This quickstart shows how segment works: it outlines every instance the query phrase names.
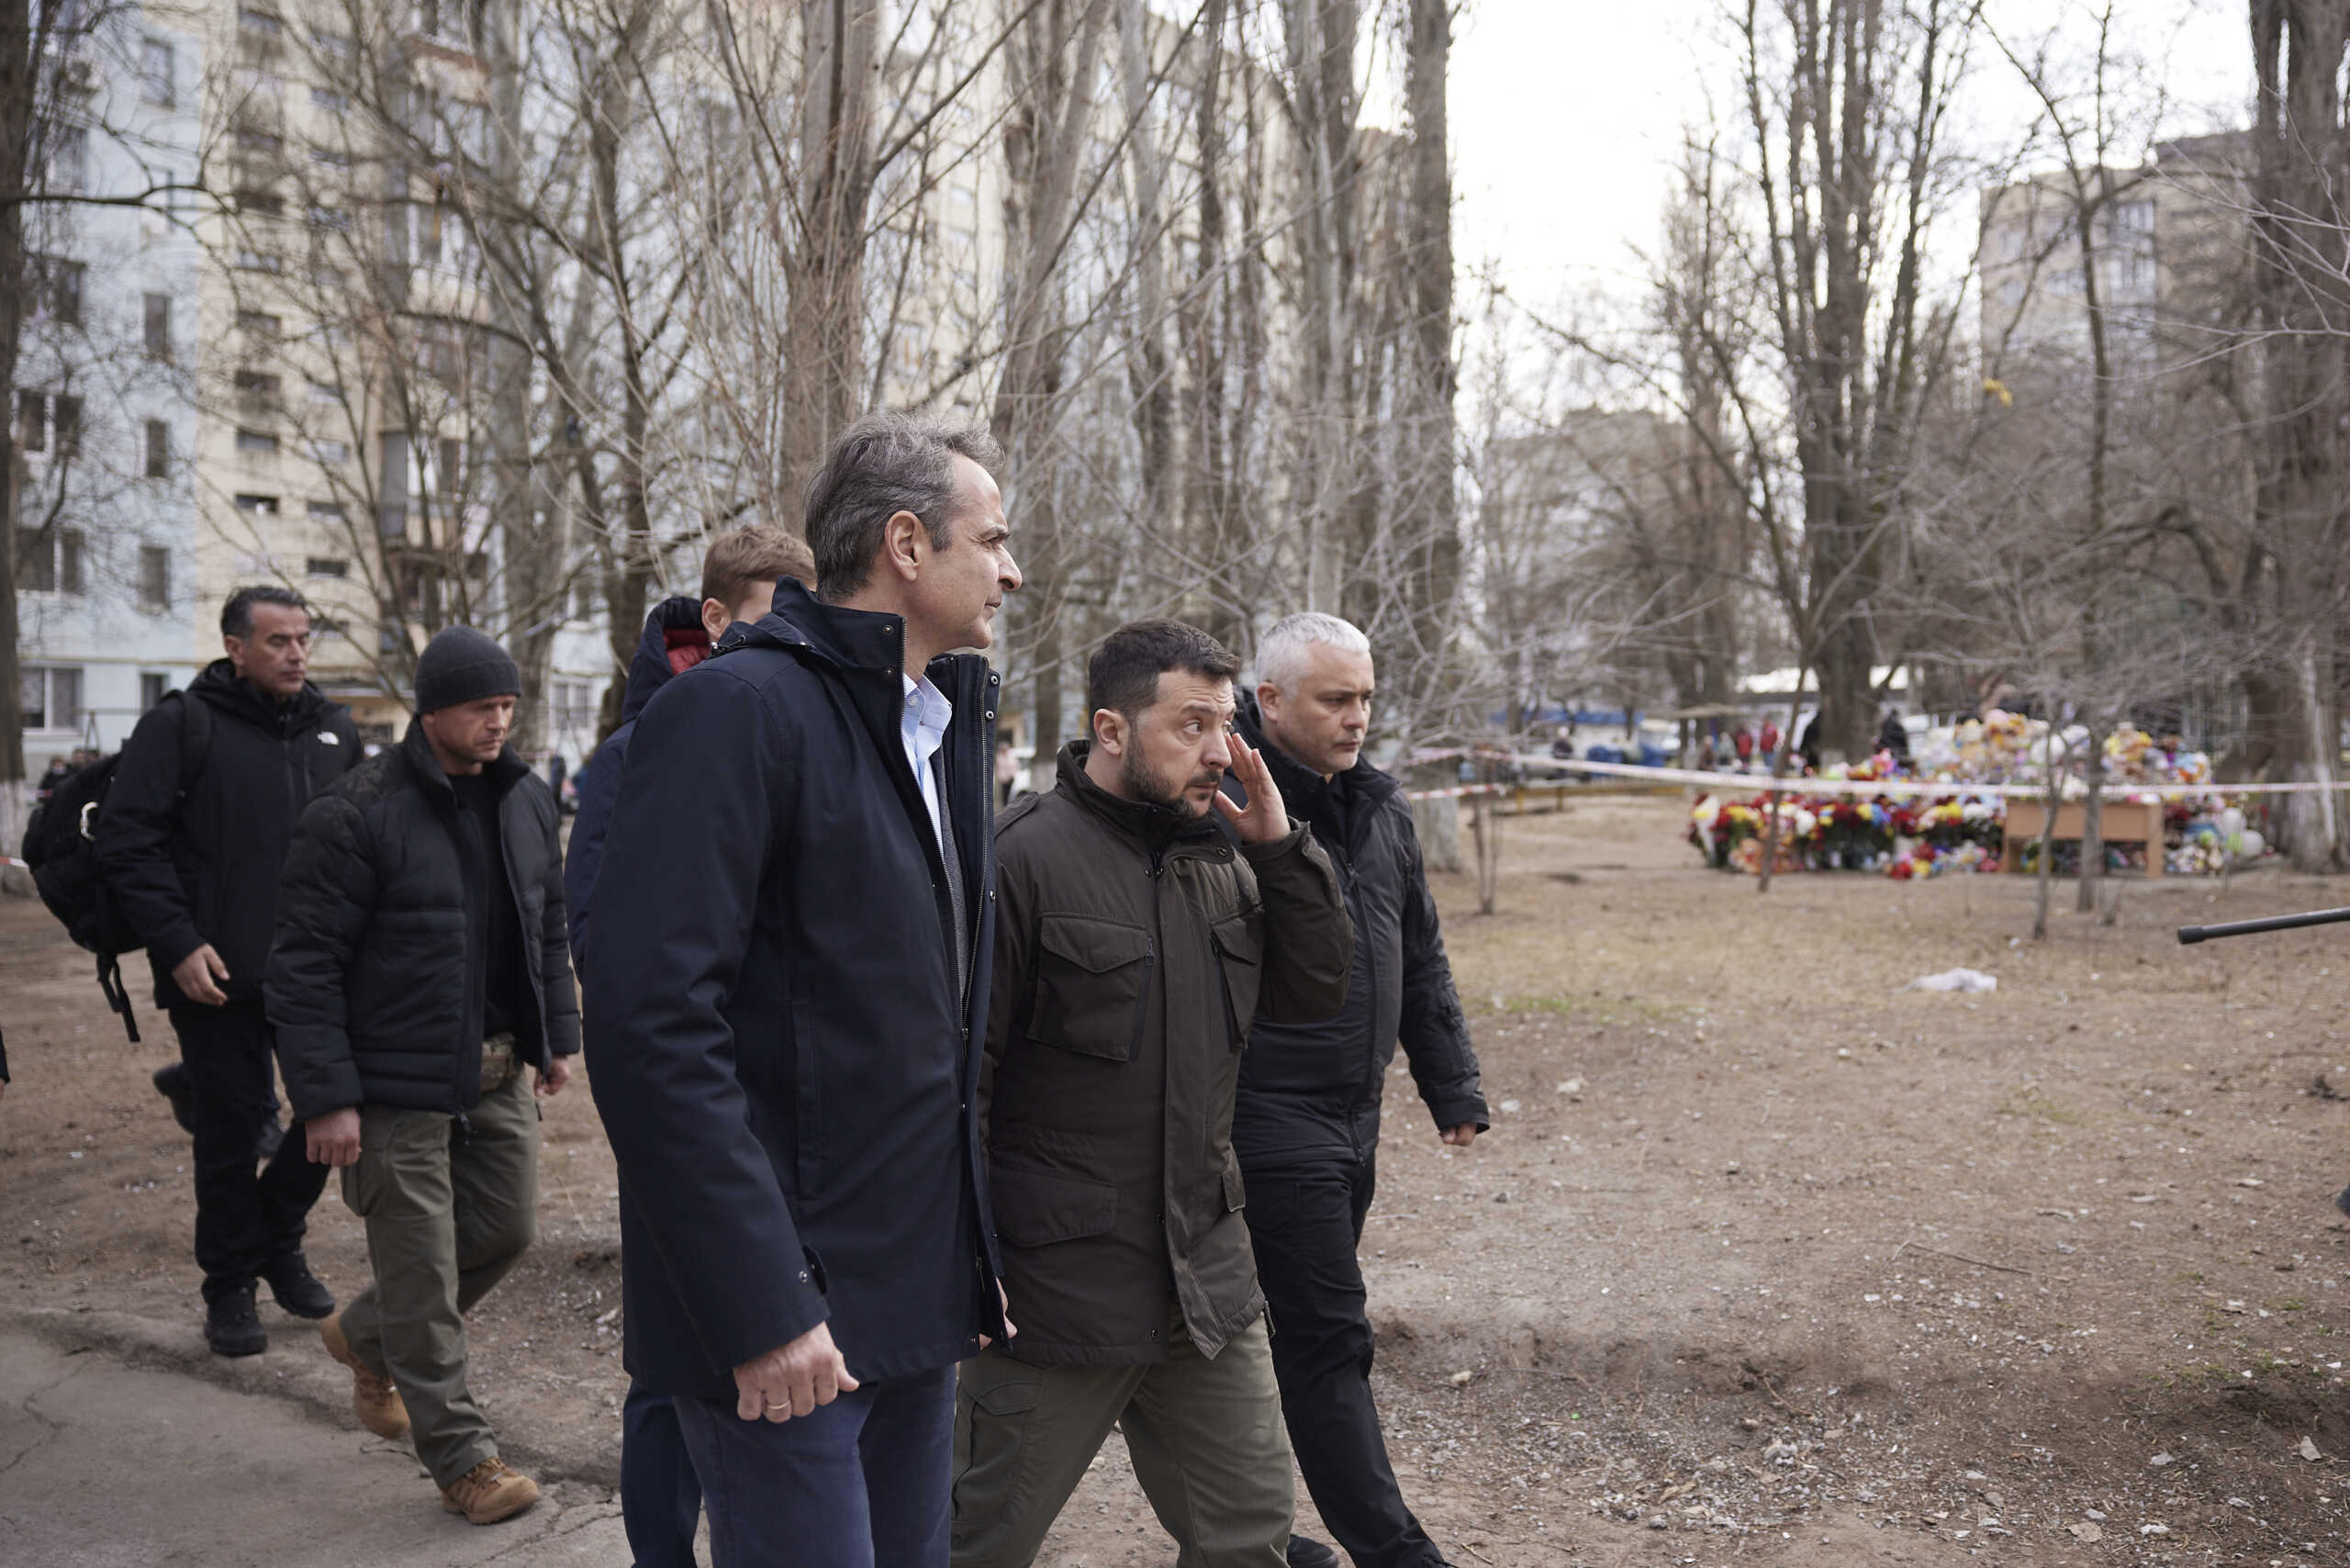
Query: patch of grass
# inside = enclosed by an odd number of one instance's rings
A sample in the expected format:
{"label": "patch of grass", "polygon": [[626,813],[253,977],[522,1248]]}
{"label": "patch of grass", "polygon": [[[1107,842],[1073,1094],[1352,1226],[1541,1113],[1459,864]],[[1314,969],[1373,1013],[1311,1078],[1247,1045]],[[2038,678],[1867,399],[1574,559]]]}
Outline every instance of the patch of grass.
{"label": "patch of grass", "polygon": [[1543,1013],[1564,1018],[1591,1019],[1605,1025],[1621,1022],[1667,1022],[1690,1016],[1703,1011],[1693,1003],[1659,1002],[1641,997],[1583,995],[1570,993],[1560,995],[1501,995],[1498,1011],[1505,1013]]}
{"label": "patch of grass", "polygon": [[2280,1312],[2300,1312],[2307,1309],[2308,1304],[2306,1298],[2297,1295],[2289,1296],[2276,1304],[2274,1310]]}
{"label": "patch of grass", "polygon": [[2053,1099],[2038,1089],[2027,1087],[2011,1093],[1994,1113],[2000,1115],[2028,1118],[2057,1125],[2078,1126],[2086,1122],[2086,1115]]}
{"label": "patch of grass", "polygon": [[2177,1369],[2160,1380],[2162,1386],[2168,1389],[2210,1390],[2227,1386],[2237,1379],[2224,1364],[2214,1361],[2190,1362]]}

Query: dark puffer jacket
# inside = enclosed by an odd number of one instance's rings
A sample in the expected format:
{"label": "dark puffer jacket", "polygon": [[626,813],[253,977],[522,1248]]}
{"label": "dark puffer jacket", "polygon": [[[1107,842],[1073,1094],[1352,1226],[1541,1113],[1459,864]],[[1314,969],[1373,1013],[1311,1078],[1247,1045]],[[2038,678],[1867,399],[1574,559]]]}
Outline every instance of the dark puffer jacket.
{"label": "dark puffer jacket", "polygon": [[[486,999],[467,963],[468,884],[460,834],[479,836],[417,722],[398,747],[370,759],[313,801],[299,819],[281,883],[276,938],[268,967],[265,1001],[294,1115],[303,1121],[359,1103],[460,1114],[478,1103]],[[519,918],[531,1013],[517,1025],[517,1058],[543,1071],[550,1058],[579,1047],[579,1017],[565,935],[556,804],[544,784],[509,747],[485,770],[499,795],[498,815],[507,885]]]}
{"label": "dark puffer jacket", "polygon": [[1345,1005],[1333,1015],[1307,1025],[1259,1019],[1242,1069],[1232,1138],[1245,1164],[1259,1170],[1365,1157],[1377,1144],[1383,1079],[1400,1038],[1420,1093],[1438,1128],[1489,1122],[1478,1064],[1449,964],[1410,810],[1398,781],[1363,760],[1328,783],[1263,739],[1253,700],[1243,700],[1238,723],[1246,739],[1260,750],[1292,819],[1310,823],[1338,869],[1354,930],[1354,948]]}
{"label": "dark puffer jacket", "polygon": [[988,1167],[1012,1317],[1021,1329],[1005,1351],[1030,1363],[1138,1364],[1165,1357],[1171,1305],[1202,1354],[1212,1356],[1263,1310],[1243,1208],[1246,1190],[1230,1143],[1235,1083],[1256,1016],[1302,1021],[1326,1015],[1342,1000],[1351,937],[1335,875],[1313,832],[1302,825],[1272,843],[1237,846],[1220,821],[1113,797],[1084,774],[1087,741],[1062,749],[1055,790],[1016,801],[999,818],[996,991],[988,1031]]}
{"label": "dark puffer jacket", "polygon": [[621,774],[639,716],[656,690],[709,656],[711,642],[700,618],[701,600],[681,595],[660,602],[648,615],[641,640],[631,665],[621,722],[576,778],[576,808],[565,867],[564,885],[574,964],[585,966],[592,895],[619,795]]}
{"label": "dark puffer jacket", "polygon": [[[97,851],[111,893],[148,946],[159,1008],[186,1004],[171,971],[200,946],[210,943],[229,972],[221,989],[234,1001],[260,997],[275,921],[279,875],[297,819],[313,795],[364,760],[349,711],[308,685],[281,707],[239,677],[225,657],[204,669],[180,698],[161,703],[142,717],[127,743],[98,823]],[[185,704],[202,702],[209,717],[196,778],[182,778]]]}

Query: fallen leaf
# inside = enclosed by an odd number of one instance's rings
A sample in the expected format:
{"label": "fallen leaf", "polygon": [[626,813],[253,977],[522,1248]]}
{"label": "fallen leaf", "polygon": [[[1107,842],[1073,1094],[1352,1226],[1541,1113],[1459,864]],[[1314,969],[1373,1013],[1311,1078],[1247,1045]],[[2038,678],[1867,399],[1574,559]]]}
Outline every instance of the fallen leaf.
{"label": "fallen leaf", "polygon": [[2320,1460],[2322,1456],[2312,1439],[2306,1436],[2300,1441],[2298,1451],[2304,1460],[2313,1462]]}
{"label": "fallen leaf", "polygon": [[2092,1523],[2077,1523],[2067,1527],[2068,1532],[2076,1539],[2085,1542],[2096,1542],[2102,1539],[2102,1531],[2099,1526]]}

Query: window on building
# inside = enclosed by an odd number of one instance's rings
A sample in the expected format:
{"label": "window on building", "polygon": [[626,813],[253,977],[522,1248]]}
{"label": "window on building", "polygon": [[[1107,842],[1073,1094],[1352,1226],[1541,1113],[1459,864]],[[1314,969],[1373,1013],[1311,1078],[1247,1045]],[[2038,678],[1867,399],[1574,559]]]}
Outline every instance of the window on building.
{"label": "window on building", "polygon": [[139,600],[141,607],[152,610],[161,610],[168,608],[170,601],[170,552],[162,546],[141,545],[139,554]]}
{"label": "window on building", "polygon": [[351,448],[347,442],[319,439],[312,442],[313,456],[322,464],[338,464],[347,463],[351,456]]}
{"label": "window on building", "polygon": [[18,529],[16,533],[17,579],[19,587],[28,591],[55,591],[56,580],[53,543],[37,529]]}
{"label": "window on building", "polygon": [[140,88],[143,100],[151,105],[169,108],[175,105],[175,54],[173,43],[149,37],[142,41],[140,58]]}
{"label": "window on building", "polygon": [[84,263],[54,257],[36,257],[34,265],[38,272],[40,301],[51,319],[62,326],[82,327],[84,287],[86,272]]}
{"label": "window on building", "polygon": [[148,294],[144,296],[144,353],[149,359],[168,363],[173,359],[171,337],[171,300],[168,295]]}
{"label": "window on building", "polygon": [[349,106],[348,97],[343,93],[330,89],[313,87],[309,95],[311,106],[319,111],[338,115],[345,113]]}
{"label": "window on building", "polygon": [[437,488],[444,502],[453,505],[461,492],[463,444],[457,438],[445,437],[439,440],[437,453]]}
{"label": "window on building", "polygon": [[52,419],[56,455],[62,459],[79,455],[82,431],[84,399],[79,396],[61,394],[52,400]]}
{"label": "window on building", "polygon": [[282,215],[284,207],[283,196],[275,191],[262,187],[248,187],[234,192],[233,204],[238,213],[254,216],[274,217]]}
{"label": "window on building", "polygon": [[283,32],[283,19],[275,12],[260,7],[247,6],[240,9],[238,18],[240,27],[264,35],[277,35]]}
{"label": "window on building", "polygon": [[235,443],[239,453],[258,455],[275,455],[280,449],[279,437],[273,432],[241,428],[236,431]]}
{"label": "window on building", "polygon": [[[306,559],[306,575],[316,577],[347,578],[351,564],[347,558],[310,556]],[[316,516],[315,505],[311,515]]]}
{"label": "window on building", "polygon": [[17,397],[17,444],[21,452],[35,453],[46,450],[48,398],[46,394],[37,391],[20,390]]}
{"label": "window on building", "polygon": [[163,478],[169,476],[171,457],[170,427],[166,420],[150,419],[145,421],[145,476],[151,478]]}
{"label": "window on building", "polygon": [[280,511],[280,501],[277,496],[239,492],[234,498],[234,506],[239,512],[252,516],[278,516]]}
{"label": "window on building", "polygon": [[239,370],[233,374],[233,385],[240,402],[249,407],[274,409],[278,404],[282,385],[281,377],[277,375],[249,370]]}
{"label": "window on building", "polygon": [[258,339],[274,341],[280,334],[282,323],[280,318],[274,314],[254,310],[239,310],[236,314],[235,322],[238,329]]}
{"label": "window on building", "polygon": [[140,706],[142,712],[156,707],[169,691],[169,676],[162,672],[141,672],[140,676]]}
{"label": "window on building", "polygon": [[342,502],[313,499],[307,506],[308,516],[313,520],[341,523],[347,521],[347,510]]}
{"label": "window on building", "polygon": [[24,728],[29,731],[76,731],[83,722],[82,691],[83,671],[77,667],[28,666],[21,672],[20,691]]}
{"label": "window on building", "polygon": [[379,530],[385,539],[405,538],[411,478],[408,439],[404,432],[385,432],[379,438],[380,486]]}
{"label": "window on building", "polygon": [[61,192],[76,193],[85,189],[88,171],[87,166],[88,138],[86,129],[76,126],[67,126],[57,129],[50,161],[50,189]]}
{"label": "window on building", "polygon": [[84,538],[78,530],[20,529],[17,531],[17,576],[19,586],[30,591],[78,594],[84,591]]}

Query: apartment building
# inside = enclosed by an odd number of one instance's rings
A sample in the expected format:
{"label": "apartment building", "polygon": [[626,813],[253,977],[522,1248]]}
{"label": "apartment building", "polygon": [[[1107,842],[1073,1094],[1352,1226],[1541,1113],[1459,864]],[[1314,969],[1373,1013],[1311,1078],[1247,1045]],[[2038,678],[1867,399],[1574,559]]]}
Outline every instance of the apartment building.
{"label": "apartment building", "polygon": [[[8,403],[20,462],[15,540],[25,749],[31,772],[79,746],[116,749],[145,710],[187,681],[218,645],[197,589],[196,425],[192,374],[198,353],[199,253],[183,203],[167,197],[148,208],[62,203],[39,205],[28,218],[30,286],[17,375]],[[202,39],[161,12],[142,17],[134,10],[59,40],[59,110],[47,134],[46,188],[60,195],[118,196],[191,179],[197,171]]]}
{"label": "apartment building", "polygon": [[2159,143],[2154,160],[2139,167],[2101,171],[2089,231],[2095,278],[2084,273],[2076,201],[2069,176],[2054,172],[1985,191],[1980,199],[1981,351],[1987,374],[2003,381],[2076,373],[2090,361],[2089,283],[2106,324],[2109,351],[2118,374],[2128,375],[2211,346],[2196,330],[2224,309],[2247,275],[2244,239],[2248,202],[2249,142],[2244,132],[2229,132]]}

